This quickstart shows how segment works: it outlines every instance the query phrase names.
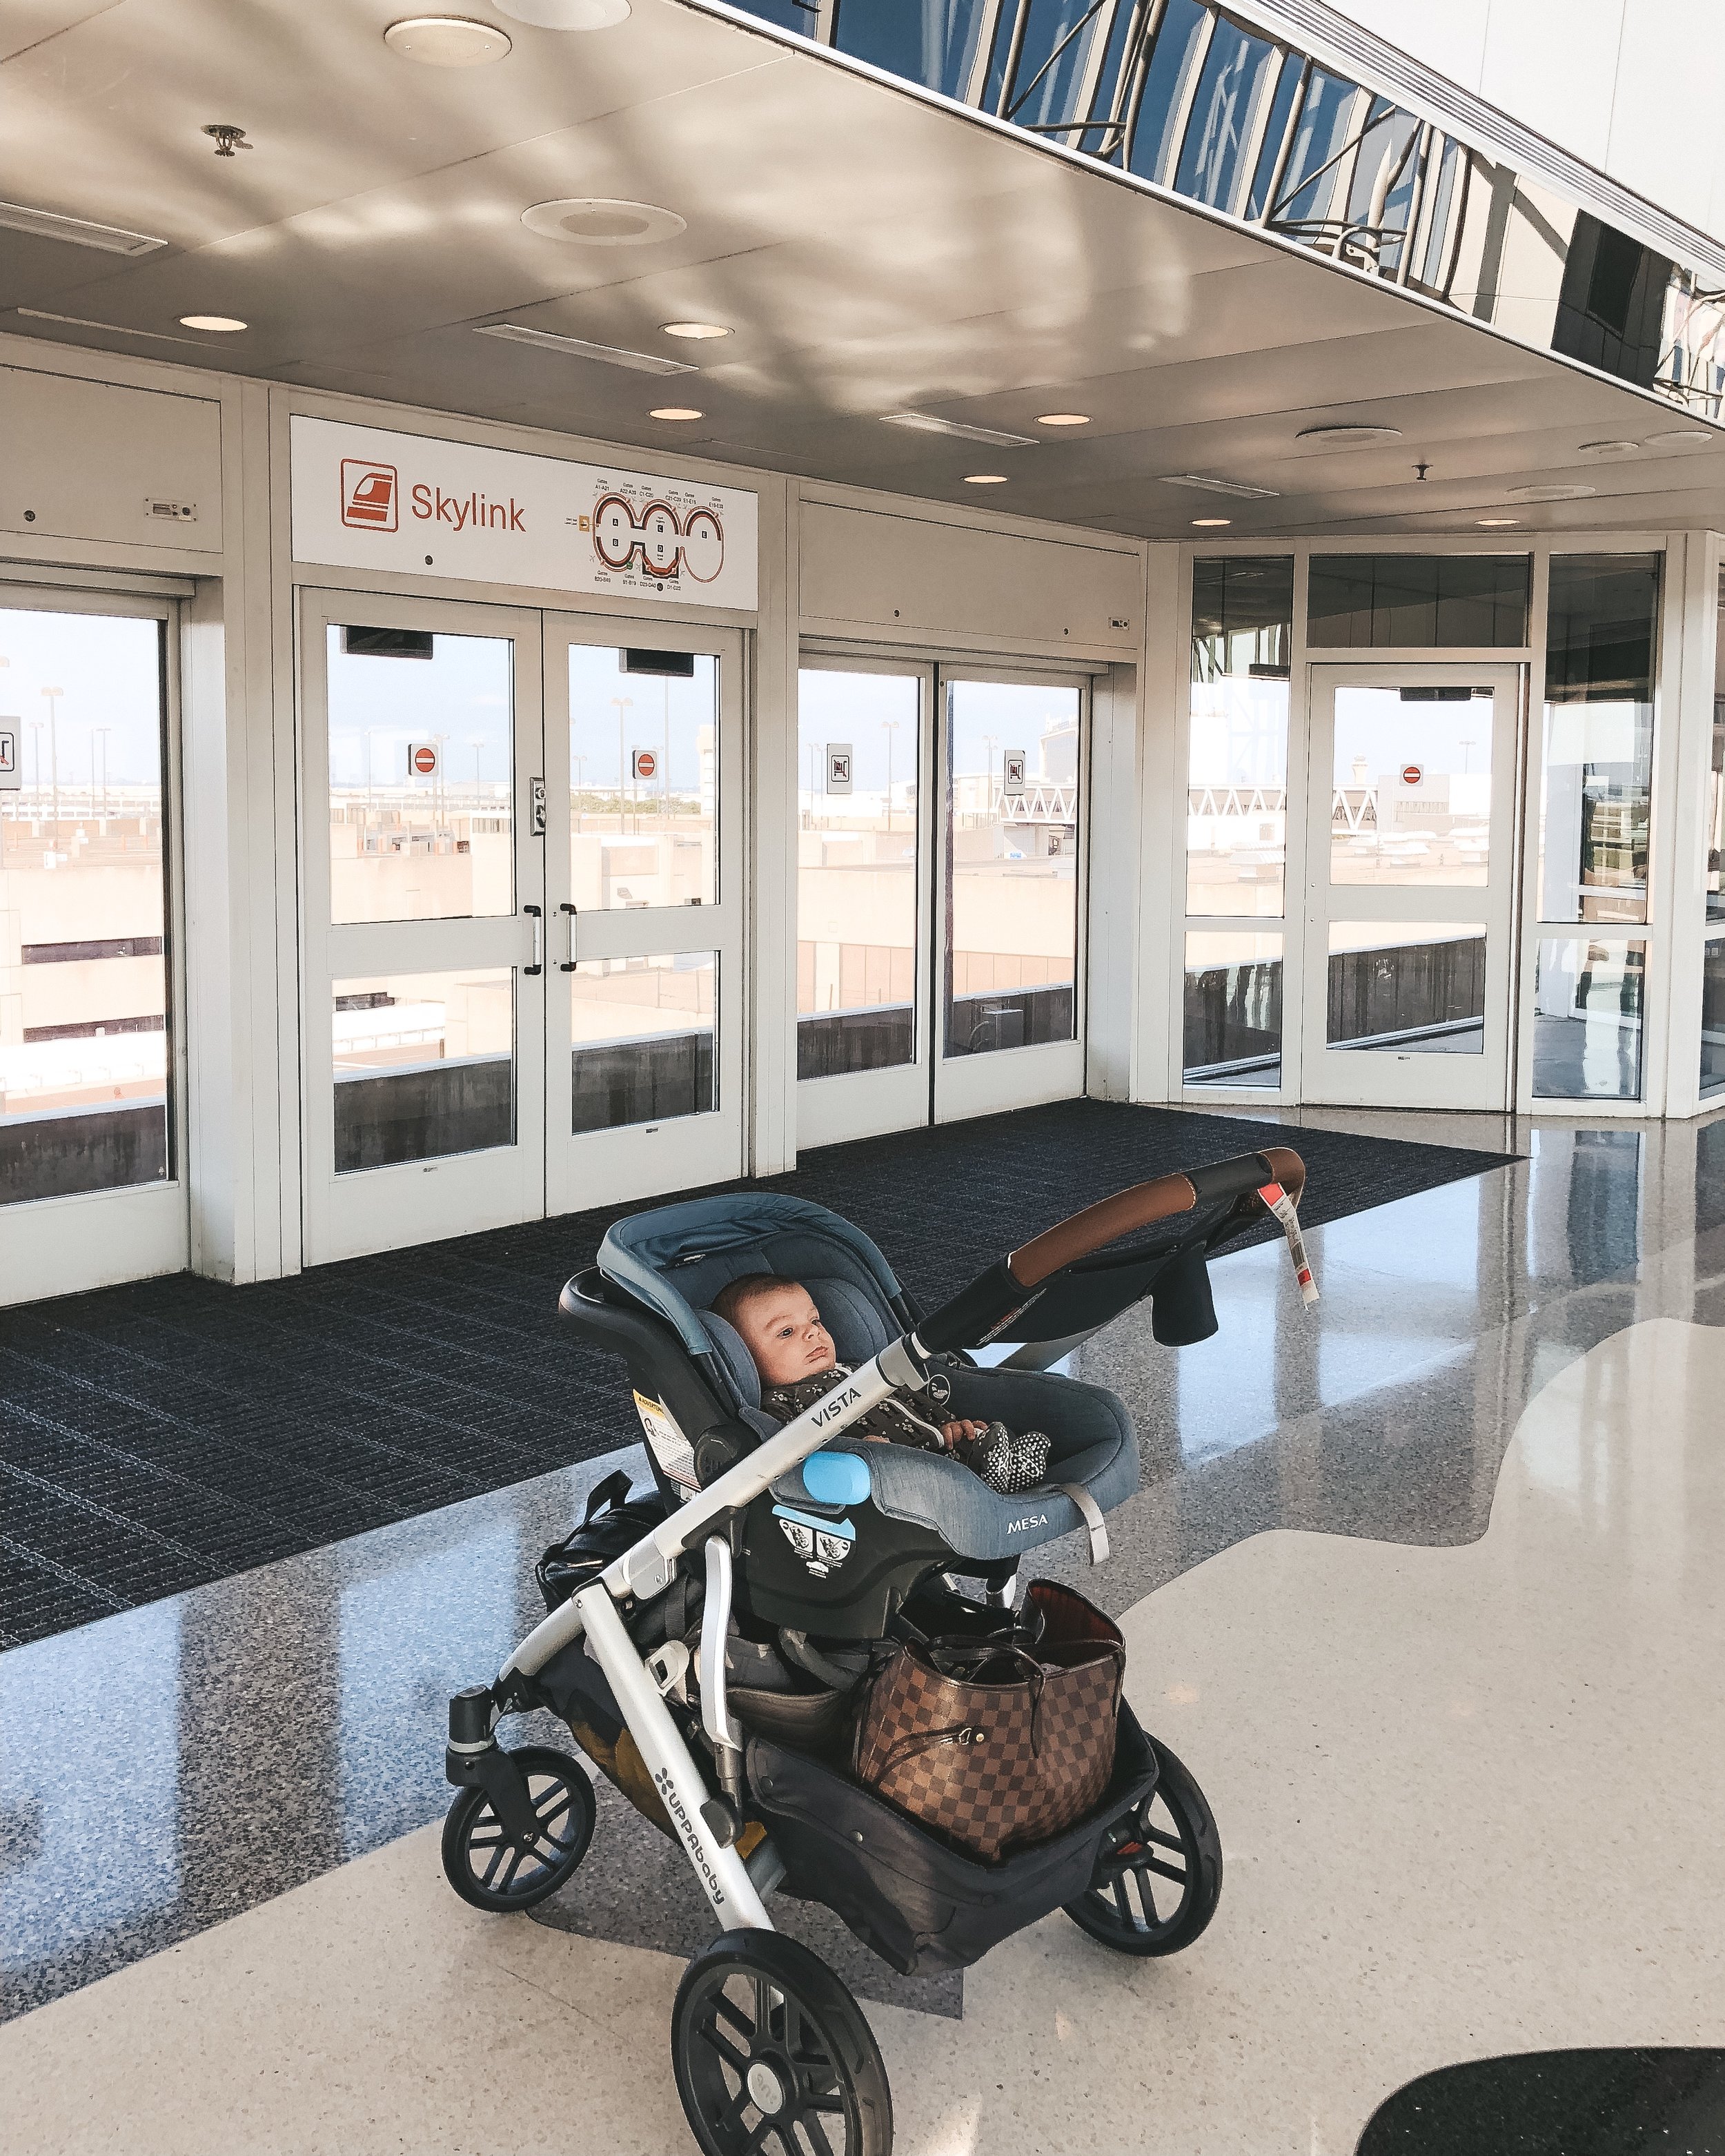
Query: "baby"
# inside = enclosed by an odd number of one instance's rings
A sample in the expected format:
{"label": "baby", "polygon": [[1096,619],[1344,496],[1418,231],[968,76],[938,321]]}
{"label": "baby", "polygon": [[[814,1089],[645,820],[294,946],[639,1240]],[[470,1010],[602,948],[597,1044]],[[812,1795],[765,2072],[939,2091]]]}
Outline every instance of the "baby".
{"label": "baby", "polygon": [[[824,1395],[851,1368],[838,1361],[834,1341],[807,1289],[798,1282],[772,1274],[751,1274],[729,1283],[713,1301],[712,1311],[737,1331],[761,1375],[764,1410],[787,1422]],[[1003,1424],[960,1418],[937,1423],[921,1414],[901,1394],[893,1394],[847,1427],[845,1435],[951,1452],[1006,1495],[1038,1486],[1052,1448],[1042,1432],[1010,1433]]]}

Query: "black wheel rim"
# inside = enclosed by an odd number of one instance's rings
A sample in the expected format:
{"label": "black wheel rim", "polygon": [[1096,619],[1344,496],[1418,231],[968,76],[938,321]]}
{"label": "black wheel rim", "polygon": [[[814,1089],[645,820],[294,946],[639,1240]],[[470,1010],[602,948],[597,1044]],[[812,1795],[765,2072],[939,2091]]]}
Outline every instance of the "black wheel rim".
{"label": "black wheel rim", "polygon": [[832,2040],[793,1990],[757,1969],[732,1964],[708,1969],[692,1988],[677,2025],[685,2080],[696,2100],[711,2148],[725,2156],[852,2156],[861,2146],[860,2122],[855,2095],[834,2055]]}
{"label": "black wheel rim", "polygon": [[1171,1806],[1158,1789],[1134,1812],[1112,1829],[1103,1847],[1086,1902],[1088,1912],[1101,1926],[1120,1936],[1148,1943],[1172,1934],[1183,1917],[1199,1885],[1199,1853],[1196,1838],[1184,1816]]}
{"label": "black wheel rim", "polygon": [[463,1856],[475,1890],[490,1899],[505,1902],[536,1894],[555,1873],[572,1866],[583,1851],[587,1830],[585,1814],[570,1783],[542,1769],[528,1771],[526,1776],[529,1800],[542,1829],[531,1844],[520,1841],[506,1831],[488,1798],[476,1808],[465,1838]]}

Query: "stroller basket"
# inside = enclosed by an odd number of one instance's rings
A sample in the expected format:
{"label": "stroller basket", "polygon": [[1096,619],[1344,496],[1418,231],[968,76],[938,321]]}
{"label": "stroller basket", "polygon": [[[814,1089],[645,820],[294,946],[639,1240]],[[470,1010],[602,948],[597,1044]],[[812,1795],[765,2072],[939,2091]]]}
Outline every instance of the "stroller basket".
{"label": "stroller basket", "polygon": [[1111,1824],[1147,1797],[1158,1779],[1156,1753],[1127,1704],[1122,1701],[1113,1774],[1100,1803],[1086,1817],[1050,1840],[991,1865],[961,1853],[857,1784],[807,1754],[787,1749],[757,1734],[747,1743],[747,1770],[754,1810],[767,1825],[787,1869],[782,1891],[829,1906],[862,1941],[903,1975],[929,1974],[964,1969],[1014,1933],[1078,1899],[1091,1884],[1100,1845]]}

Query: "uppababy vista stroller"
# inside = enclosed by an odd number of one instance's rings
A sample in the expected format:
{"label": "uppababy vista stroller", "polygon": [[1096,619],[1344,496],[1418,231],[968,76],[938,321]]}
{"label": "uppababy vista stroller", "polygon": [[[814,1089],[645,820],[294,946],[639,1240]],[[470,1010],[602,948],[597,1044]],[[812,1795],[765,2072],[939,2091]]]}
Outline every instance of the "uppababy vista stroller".
{"label": "uppababy vista stroller", "polygon": [[[986,1863],[851,1778],[831,1737],[871,1643],[1009,1620],[1024,1554],[1076,1530],[1096,1561],[1107,1553],[1105,1514],[1137,1487],[1137,1446],[1121,1402],[1051,1368],[1100,1327],[1147,1296],[1157,1339],[1179,1345],[1215,1332],[1206,1258],[1273,1210],[1312,1296],[1293,1209],[1305,1179],[1298,1155],[1276,1148],[1137,1185],[1071,1217],[997,1262],[930,1317],[918,1314],[870,1239],[821,1207],[768,1193],[722,1195],[639,1214],[608,1231],[596,1267],[568,1282],[561,1307],[586,1340],[625,1359],[648,1439],[657,1488],[622,1503],[603,1485],[586,1525],[540,1565],[550,1612],[490,1683],[451,1700],[446,1772],[459,1790],[444,1832],[444,1864],[455,1891],[480,1908],[519,1911],[556,1892],[585,1856],[597,1816],[591,1783],[577,1761],[555,1750],[499,1747],[502,1717],[547,1707],[565,1719],[589,1758],[687,1854],[721,1931],[683,1976],[673,2013],[673,2067],[690,2128],[707,2156],[888,2156],[892,2106],[878,2046],[851,1994],[811,1950],[774,1931],[764,1897],[777,1890],[823,1903],[903,1974],[954,1969],[1058,1908],[1103,1944],[1134,1955],[1170,1954],[1197,1938],[1216,1907],[1223,1862],[1213,1818],[1195,1781],[1120,1702],[1112,1772],[1101,1800],[1071,1826]],[[852,1374],[787,1425],[762,1413],[758,1375],[738,1336],[709,1306],[730,1280],[766,1270],[806,1285]],[[955,1414],[1042,1430],[1053,1440],[1046,1486],[1005,1496],[950,1455],[845,1437],[848,1428],[897,1389],[934,1393]],[[971,1359],[983,1347],[1014,1351],[986,1369]]]}

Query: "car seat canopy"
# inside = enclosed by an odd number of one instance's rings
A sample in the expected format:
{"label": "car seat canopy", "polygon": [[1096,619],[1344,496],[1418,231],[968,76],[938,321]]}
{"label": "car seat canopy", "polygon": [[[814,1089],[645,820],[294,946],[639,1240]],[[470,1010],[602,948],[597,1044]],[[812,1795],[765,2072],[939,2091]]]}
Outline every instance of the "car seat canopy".
{"label": "car seat canopy", "polygon": [[598,1268],[608,1280],[670,1323],[691,1355],[717,1357],[742,1396],[759,1404],[758,1378],[736,1332],[709,1314],[713,1300],[730,1281],[752,1272],[776,1273],[808,1286],[845,1361],[864,1361],[906,1329],[903,1292],[881,1252],[864,1232],[824,1207],[782,1194],[753,1191],[695,1199],[618,1222],[607,1232],[598,1251]]}

